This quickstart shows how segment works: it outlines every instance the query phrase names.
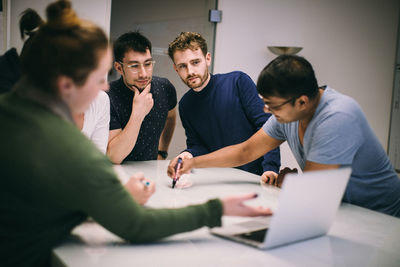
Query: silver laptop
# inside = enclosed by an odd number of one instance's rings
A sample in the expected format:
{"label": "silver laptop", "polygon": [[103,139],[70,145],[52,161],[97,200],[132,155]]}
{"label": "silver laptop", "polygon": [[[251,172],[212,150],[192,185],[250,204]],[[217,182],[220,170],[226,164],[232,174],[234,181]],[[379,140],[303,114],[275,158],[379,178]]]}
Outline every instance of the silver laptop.
{"label": "silver laptop", "polygon": [[334,219],[339,206],[351,173],[351,168],[347,167],[333,170],[306,172],[302,174],[295,174],[291,173],[286,175],[278,200],[278,205],[272,217],[258,217],[251,220],[223,227],[214,228],[209,231],[213,234],[225,238],[247,244],[262,249],[267,249],[324,235],[327,233]]}

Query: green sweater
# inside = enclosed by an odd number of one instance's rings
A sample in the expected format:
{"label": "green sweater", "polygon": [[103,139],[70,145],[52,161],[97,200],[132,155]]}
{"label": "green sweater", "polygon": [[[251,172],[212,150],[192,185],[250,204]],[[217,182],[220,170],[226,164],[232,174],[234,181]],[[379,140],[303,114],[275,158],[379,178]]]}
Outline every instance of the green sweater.
{"label": "green sweater", "polygon": [[120,183],[109,160],[69,121],[59,116],[49,108],[25,97],[19,97],[20,93],[14,92],[0,96],[0,138],[1,142],[0,159],[0,266],[42,266],[48,262],[52,248],[59,243],[70,233],[71,229],[90,216],[108,230],[131,242],[146,242],[156,240],[177,233],[193,230],[205,226],[212,227],[221,225],[222,205],[219,200],[211,200],[204,204],[177,209],[149,209],[138,205]]}

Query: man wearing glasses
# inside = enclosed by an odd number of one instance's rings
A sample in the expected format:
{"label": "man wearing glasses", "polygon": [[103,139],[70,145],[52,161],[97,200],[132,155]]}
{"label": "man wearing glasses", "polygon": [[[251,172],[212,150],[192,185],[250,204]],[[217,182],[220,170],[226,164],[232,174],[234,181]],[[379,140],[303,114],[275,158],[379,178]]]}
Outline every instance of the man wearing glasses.
{"label": "man wearing glasses", "polygon": [[[258,79],[257,88],[265,104],[265,110],[274,114],[258,132],[246,141],[237,145],[224,148],[208,155],[182,161],[180,173],[186,173],[190,168],[209,167],[223,167],[236,166],[248,162],[287,141],[300,167],[305,171],[334,169],[346,166],[352,167],[352,173],[344,195],[343,201],[388,214],[394,216],[400,217],[400,180],[389,160],[385,151],[370,126],[361,108],[355,100],[327,86],[319,87],[311,64],[302,57],[290,55],[283,55],[276,58],[263,69]],[[173,160],[168,168],[168,175],[174,175]]]}
{"label": "man wearing glasses", "polygon": [[152,75],[155,62],[151,54],[151,43],[147,38],[138,32],[129,32],[120,36],[114,43],[114,68],[122,75],[120,79],[110,83],[110,89],[108,93],[110,98],[110,131],[107,154],[113,163],[118,164],[125,160],[130,161],[137,161],[161,159],[165,159],[175,126],[177,97],[175,87],[165,78],[157,77]]}
{"label": "man wearing glasses", "polygon": [[[200,34],[193,32],[182,32],[174,41],[169,44],[169,55],[174,64],[174,68],[182,80],[190,89],[182,98],[179,103],[179,112],[185,131],[187,139],[187,149],[177,157],[188,158],[209,153],[224,147],[245,141],[260,128],[271,115],[263,112],[264,105],[257,93],[256,86],[249,76],[242,72],[238,71],[222,74],[210,74],[208,68],[211,63],[211,56],[207,49],[206,41]],[[265,155],[261,155],[248,163],[238,168],[258,175],[268,176],[279,172],[280,164],[280,152],[278,148]]]}

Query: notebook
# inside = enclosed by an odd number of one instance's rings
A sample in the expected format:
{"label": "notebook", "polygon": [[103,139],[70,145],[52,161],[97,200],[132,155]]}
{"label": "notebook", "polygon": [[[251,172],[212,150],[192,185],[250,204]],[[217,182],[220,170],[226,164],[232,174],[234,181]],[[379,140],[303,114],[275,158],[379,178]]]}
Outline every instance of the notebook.
{"label": "notebook", "polygon": [[305,172],[301,174],[297,174],[291,173],[286,175],[278,199],[278,204],[272,217],[258,217],[251,220],[223,227],[212,228],[210,232],[215,235],[259,248],[264,249],[268,249],[324,235],[327,233],[334,219],[342,198],[351,173],[351,168],[346,167],[332,170]]}

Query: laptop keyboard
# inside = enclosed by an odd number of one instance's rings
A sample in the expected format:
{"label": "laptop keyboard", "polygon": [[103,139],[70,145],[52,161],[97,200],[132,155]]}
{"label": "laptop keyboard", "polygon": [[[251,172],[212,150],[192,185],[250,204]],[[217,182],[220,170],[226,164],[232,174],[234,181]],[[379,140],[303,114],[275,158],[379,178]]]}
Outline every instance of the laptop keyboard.
{"label": "laptop keyboard", "polygon": [[250,231],[262,228],[264,228],[268,227],[269,223],[270,222],[266,220],[262,221],[252,220],[248,220],[243,222],[237,223],[234,225],[246,228]]}
{"label": "laptop keyboard", "polygon": [[249,232],[248,233],[240,234],[235,235],[236,237],[253,240],[260,243],[264,242],[265,237],[268,229],[261,229],[261,230]]}

